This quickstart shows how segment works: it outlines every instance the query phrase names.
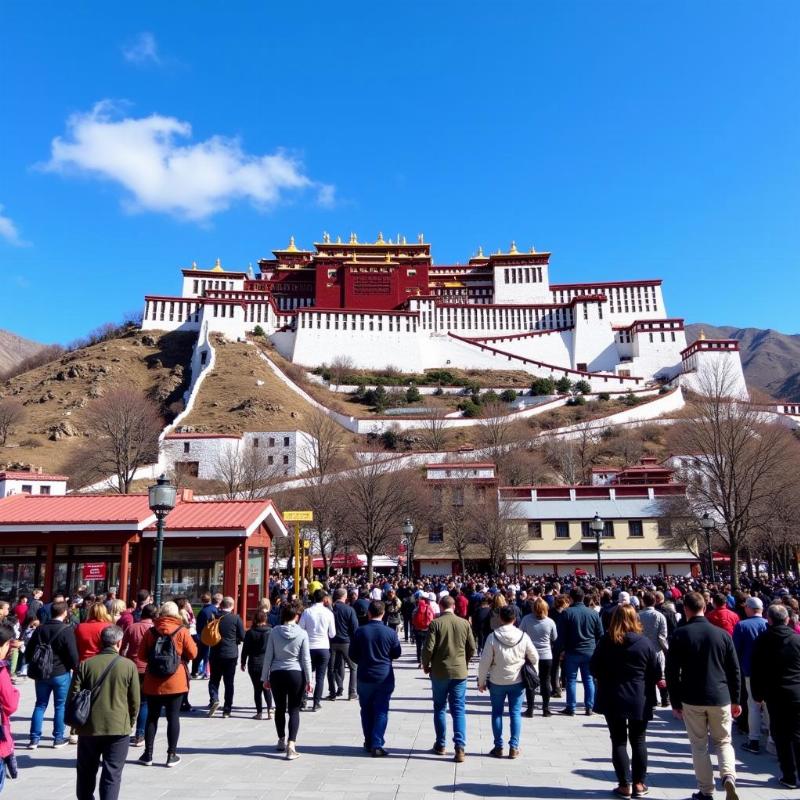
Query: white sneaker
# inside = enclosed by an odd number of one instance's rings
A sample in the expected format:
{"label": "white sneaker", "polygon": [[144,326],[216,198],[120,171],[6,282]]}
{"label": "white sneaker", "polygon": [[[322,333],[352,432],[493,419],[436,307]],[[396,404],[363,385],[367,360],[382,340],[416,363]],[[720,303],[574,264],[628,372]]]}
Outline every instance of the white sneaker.
{"label": "white sneaker", "polygon": [[276,748],[275,748],[277,752],[286,752],[286,748],[285,739],[281,737],[278,741]]}
{"label": "white sneaker", "polygon": [[70,734],[69,739],[69,744],[72,745],[77,745],[78,743],[78,735],[76,734]]}
{"label": "white sneaker", "polygon": [[287,745],[286,750],[286,754],[285,758],[288,760],[293,760],[298,758],[299,756],[294,743],[290,741]]}

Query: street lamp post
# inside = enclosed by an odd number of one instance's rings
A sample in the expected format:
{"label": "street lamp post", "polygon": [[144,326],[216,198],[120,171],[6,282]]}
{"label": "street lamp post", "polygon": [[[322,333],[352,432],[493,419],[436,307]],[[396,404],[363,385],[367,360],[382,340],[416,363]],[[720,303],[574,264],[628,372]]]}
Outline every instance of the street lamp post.
{"label": "street lamp post", "polygon": [[597,553],[597,569],[598,577],[601,581],[603,578],[603,573],[601,557],[601,539],[604,528],[604,523],[597,512],[589,524],[589,526],[595,536]]}
{"label": "street lamp post", "polygon": [[156,484],[150,486],[148,490],[149,508],[156,515],[157,523],[156,552],[155,579],[155,605],[160,608],[162,598],[163,566],[164,519],[176,505],[176,487],[170,483],[166,475],[162,474],[157,480]]}
{"label": "street lamp post", "polygon": [[713,558],[712,545],[711,539],[715,524],[714,520],[709,515],[707,511],[700,520],[700,524],[704,532],[706,539],[710,578],[711,578],[712,583],[716,581],[715,570]]}
{"label": "street lamp post", "polygon": [[412,562],[413,558],[412,549],[412,538],[414,531],[414,527],[410,518],[406,518],[403,524],[402,529],[405,537],[406,547],[407,573],[408,581],[412,581]]}

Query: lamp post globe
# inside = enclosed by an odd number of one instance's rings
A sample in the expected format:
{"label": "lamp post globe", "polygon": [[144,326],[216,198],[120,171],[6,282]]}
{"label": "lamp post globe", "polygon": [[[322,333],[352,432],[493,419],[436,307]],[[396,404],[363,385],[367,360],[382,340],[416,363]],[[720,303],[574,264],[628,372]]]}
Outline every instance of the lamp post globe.
{"label": "lamp post globe", "polygon": [[408,580],[411,581],[412,577],[412,561],[413,557],[412,552],[412,538],[414,531],[414,526],[410,518],[407,517],[403,523],[402,530],[405,537],[406,551],[407,573]]}
{"label": "lamp post globe", "polygon": [[595,535],[597,555],[597,577],[602,580],[603,578],[603,574],[601,556],[601,538],[604,528],[604,522],[597,512],[596,512],[589,524],[590,528]]}
{"label": "lamp post globe", "polygon": [[170,480],[163,474],[158,478],[156,483],[148,487],[149,508],[156,516],[157,525],[155,579],[155,605],[160,608],[162,598],[163,566],[164,519],[175,506],[176,502],[177,489],[168,481]]}

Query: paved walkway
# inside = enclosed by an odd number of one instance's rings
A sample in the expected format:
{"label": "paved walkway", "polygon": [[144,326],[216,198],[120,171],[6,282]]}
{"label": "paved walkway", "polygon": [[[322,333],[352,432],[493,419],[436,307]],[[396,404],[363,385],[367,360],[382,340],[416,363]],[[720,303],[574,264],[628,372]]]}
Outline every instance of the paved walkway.
{"label": "paved walkway", "polygon": [[[615,784],[607,732],[602,718],[580,716],[523,719],[522,756],[516,761],[493,759],[485,754],[493,747],[487,695],[479,695],[471,677],[467,704],[468,737],[466,762],[456,766],[451,757],[437,757],[429,752],[434,740],[429,690],[425,676],[417,670],[411,647],[407,646],[397,669],[397,688],[393,698],[387,739],[388,759],[373,759],[363,754],[357,701],[324,702],[321,712],[302,714],[298,746],[301,758],[289,763],[273,750],[276,739],[273,721],[252,721],[252,691],[248,677],[239,672],[233,717],[208,719],[200,714],[183,716],[179,751],[183,761],[176,769],[165,769],[166,745],[163,718],[156,744],[156,765],[146,768],[134,763],[142,751],[131,749],[120,800],[184,800],[195,796],[207,800],[414,800],[473,800],[477,798],[606,798]],[[33,702],[33,682],[23,684],[21,710],[12,723],[19,749],[20,780],[8,783],[4,797],[32,800],[74,797],[76,747],[50,750],[50,739],[44,738],[37,752],[24,750]],[[695,788],[686,736],[668,710],[659,709],[648,733],[651,798],[688,798]],[[739,751],[739,784],[742,800],[779,800],[800,796],[800,792],[780,791],[773,779],[778,767],[772,755],[755,756]],[[199,708],[208,704],[206,682],[193,682],[190,701]],[[51,733],[50,717],[46,718],[45,738]],[[553,700],[554,711],[563,706],[563,700]]]}

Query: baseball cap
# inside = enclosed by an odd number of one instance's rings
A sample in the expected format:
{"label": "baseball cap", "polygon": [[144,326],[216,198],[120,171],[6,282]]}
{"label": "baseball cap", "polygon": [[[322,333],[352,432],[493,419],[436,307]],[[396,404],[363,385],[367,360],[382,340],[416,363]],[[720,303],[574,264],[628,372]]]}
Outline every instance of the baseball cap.
{"label": "baseball cap", "polygon": [[631,598],[628,592],[623,591],[619,593],[618,602],[620,605],[630,603]]}
{"label": "baseball cap", "polygon": [[763,610],[763,602],[757,597],[748,597],[745,604],[747,608],[758,610]]}

